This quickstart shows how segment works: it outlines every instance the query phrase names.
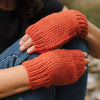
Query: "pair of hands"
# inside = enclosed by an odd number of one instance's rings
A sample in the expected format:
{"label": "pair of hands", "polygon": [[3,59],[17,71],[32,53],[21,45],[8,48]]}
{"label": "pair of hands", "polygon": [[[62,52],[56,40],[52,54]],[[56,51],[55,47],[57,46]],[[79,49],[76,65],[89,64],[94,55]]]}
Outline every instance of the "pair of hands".
{"label": "pair of hands", "polygon": [[[19,43],[20,45],[20,50],[23,51],[27,50],[27,53],[30,54],[34,53],[35,52],[35,48],[33,44],[32,40],[29,36],[28,34],[25,34],[22,38]],[[86,52],[82,52],[84,53],[85,61],[85,63],[88,64],[90,63],[90,59],[89,58],[85,58],[88,56]]]}

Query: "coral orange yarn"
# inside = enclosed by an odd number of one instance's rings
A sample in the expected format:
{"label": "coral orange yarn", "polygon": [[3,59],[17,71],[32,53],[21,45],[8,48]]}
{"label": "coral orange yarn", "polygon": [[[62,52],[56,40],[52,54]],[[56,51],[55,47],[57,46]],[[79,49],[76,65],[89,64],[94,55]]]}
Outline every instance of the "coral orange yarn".
{"label": "coral orange yarn", "polygon": [[62,50],[58,49],[60,50],[55,50],[44,53],[43,53],[38,57],[37,57],[32,60],[26,61],[22,63],[23,65],[26,69],[28,74],[30,87],[33,89],[36,89],[40,87],[48,87],[52,85],[57,85],[55,86],[64,85],[71,84],[76,82],[83,74],[85,70],[85,57],[82,51],[78,50],[68,50],[60,49]]}
{"label": "coral orange yarn", "polygon": [[42,53],[56,48],[63,45],[68,42],[68,41],[74,37],[79,37],[84,38],[88,33],[88,25],[86,17],[81,13],[79,11],[73,10],[66,10],[68,11],[64,11],[57,13],[56,13],[49,15],[46,17],[45,17],[36,23],[32,25],[27,28],[25,33],[29,35],[31,38],[33,42],[34,48],[35,46],[35,51],[39,53]]}

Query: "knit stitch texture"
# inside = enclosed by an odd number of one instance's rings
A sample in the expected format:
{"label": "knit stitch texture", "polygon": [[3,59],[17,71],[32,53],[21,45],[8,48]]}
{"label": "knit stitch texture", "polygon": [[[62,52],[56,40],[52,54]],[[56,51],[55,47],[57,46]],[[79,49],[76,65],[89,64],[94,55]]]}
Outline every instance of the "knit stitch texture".
{"label": "knit stitch texture", "polygon": [[82,51],[78,50],[69,50],[59,49],[57,50],[49,51],[45,53],[42,53],[40,56],[28,61],[26,61],[22,63],[25,68],[27,71],[29,79],[29,82],[31,89],[36,89],[42,87],[50,87],[52,85],[57,85],[55,86],[64,85],[71,84],[76,82],[83,74],[85,70],[85,57]]}
{"label": "knit stitch texture", "polygon": [[82,38],[86,37],[86,36],[88,33],[88,25],[86,17],[81,13],[79,11],[73,10],[66,10],[68,11],[63,11],[58,13],[54,13],[45,17],[36,23],[32,25],[27,28],[25,33],[29,35],[31,38],[33,42],[34,48],[35,46],[35,51],[39,53],[42,53],[56,48],[63,45],[69,41],[71,39],[75,37],[79,37]]}

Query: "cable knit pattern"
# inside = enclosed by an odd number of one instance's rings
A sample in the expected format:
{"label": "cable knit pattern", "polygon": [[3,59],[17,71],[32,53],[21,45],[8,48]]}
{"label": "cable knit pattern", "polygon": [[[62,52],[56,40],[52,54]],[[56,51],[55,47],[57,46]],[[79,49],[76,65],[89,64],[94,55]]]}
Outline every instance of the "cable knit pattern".
{"label": "cable knit pattern", "polygon": [[69,50],[59,49],[57,50],[49,51],[45,53],[43,53],[38,57],[37,57],[32,60],[26,61],[22,63],[23,65],[26,69],[28,74],[30,87],[33,89],[36,89],[40,87],[48,87],[52,85],[57,85],[55,86],[64,85],[71,84],[76,82],[83,74],[85,70],[85,58],[83,52],[79,50]]}
{"label": "cable knit pattern", "polygon": [[31,38],[33,42],[34,48],[35,46],[35,51],[39,53],[42,53],[56,48],[62,45],[63,45],[68,42],[68,41],[74,37],[75,37],[79,36],[77,37],[84,38],[88,33],[88,25],[86,17],[81,13],[79,11],[73,10],[66,10],[68,11],[63,11],[58,13],[54,13],[50,15],[47,16],[36,23],[32,25],[27,28],[25,33],[29,35]]}

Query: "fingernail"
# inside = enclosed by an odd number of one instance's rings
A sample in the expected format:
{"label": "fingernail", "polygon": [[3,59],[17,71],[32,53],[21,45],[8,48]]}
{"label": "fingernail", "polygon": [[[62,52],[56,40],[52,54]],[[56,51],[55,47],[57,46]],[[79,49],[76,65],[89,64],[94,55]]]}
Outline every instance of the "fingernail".
{"label": "fingernail", "polygon": [[25,50],[23,49],[26,47],[22,46],[20,48],[21,50]]}
{"label": "fingernail", "polygon": [[27,52],[30,53],[32,52],[32,49],[28,49]]}
{"label": "fingernail", "polygon": [[20,44],[23,44],[23,41],[21,39]]}

